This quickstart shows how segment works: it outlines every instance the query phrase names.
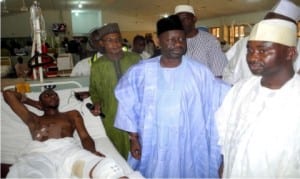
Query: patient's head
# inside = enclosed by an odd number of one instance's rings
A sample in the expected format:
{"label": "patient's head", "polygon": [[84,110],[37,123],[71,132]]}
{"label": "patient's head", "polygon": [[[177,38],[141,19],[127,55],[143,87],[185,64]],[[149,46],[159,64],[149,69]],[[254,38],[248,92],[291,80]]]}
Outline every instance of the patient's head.
{"label": "patient's head", "polygon": [[52,89],[47,89],[41,93],[39,97],[39,100],[44,110],[45,107],[46,108],[58,108],[59,104],[59,97],[57,93]]}

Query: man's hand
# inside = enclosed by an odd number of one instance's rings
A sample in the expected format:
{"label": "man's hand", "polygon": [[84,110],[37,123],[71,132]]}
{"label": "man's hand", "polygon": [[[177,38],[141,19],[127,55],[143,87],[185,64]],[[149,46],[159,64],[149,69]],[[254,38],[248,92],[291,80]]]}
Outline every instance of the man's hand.
{"label": "man's hand", "polygon": [[134,137],[130,136],[130,150],[131,154],[135,159],[140,160],[141,156],[141,147],[139,141],[137,137]]}
{"label": "man's hand", "polygon": [[99,116],[101,112],[101,108],[100,104],[96,104],[98,103],[94,104],[92,109],[90,109],[91,113],[95,116]]}
{"label": "man's hand", "polygon": [[[97,114],[102,118],[100,119],[104,119],[105,118],[105,114],[103,112],[102,114],[101,110],[99,110],[98,109],[99,107],[101,109],[100,105],[97,106],[97,108],[96,110],[96,106],[91,103],[87,103],[86,106],[94,116],[97,116]],[[100,111],[100,114],[99,112]]]}

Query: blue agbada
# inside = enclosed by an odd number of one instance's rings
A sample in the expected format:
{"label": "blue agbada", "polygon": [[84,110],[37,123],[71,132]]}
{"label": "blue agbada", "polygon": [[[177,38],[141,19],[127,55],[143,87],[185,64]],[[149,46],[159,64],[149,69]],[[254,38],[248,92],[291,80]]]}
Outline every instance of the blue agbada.
{"label": "blue agbada", "polygon": [[225,94],[230,87],[214,77],[207,67],[194,60],[184,56],[182,62],[177,68],[162,68],[160,65],[160,57],[155,58],[142,61],[138,64],[131,67],[119,82],[115,90],[115,94],[118,101],[118,110],[114,125],[117,128],[130,132],[137,132],[142,149],[141,160],[136,160],[130,155],[128,161],[134,170],[139,170],[146,178],[166,178],[175,177],[180,178],[187,177],[191,178],[208,177],[218,177],[218,171],[221,161],[220,148],[217,143],[218,141],[218,136],[215,124],[214,113],[221,103]]}

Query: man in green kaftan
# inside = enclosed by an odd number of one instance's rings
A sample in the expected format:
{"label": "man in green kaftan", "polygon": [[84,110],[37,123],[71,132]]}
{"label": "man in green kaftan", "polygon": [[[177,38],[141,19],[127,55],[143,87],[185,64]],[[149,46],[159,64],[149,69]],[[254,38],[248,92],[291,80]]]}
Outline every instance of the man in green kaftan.
{"label": "man in green kaftan", "polygon": [[116,23],[110,23],[100,28],[98,32],[100,36],[99,44],[104,50],[103,56],[99,57],[97,61],[91,66],[91,70],[89,91],[91,96],[91,99],[95,107],[91,112],[96,116],[101,113],[105,113],[106,117],[102,119],[107,134],[110,139],[122,156],[126,159],[128,155],[129,149],[129,142],[127,133],[113,127],[117,106],[117,102],[114,95],[114,89],[118,81],[121,77],[127,70],[130,66],[138,62],[142,58],[138,55],[130,52],[122,52],[122,39],[118,24]]}

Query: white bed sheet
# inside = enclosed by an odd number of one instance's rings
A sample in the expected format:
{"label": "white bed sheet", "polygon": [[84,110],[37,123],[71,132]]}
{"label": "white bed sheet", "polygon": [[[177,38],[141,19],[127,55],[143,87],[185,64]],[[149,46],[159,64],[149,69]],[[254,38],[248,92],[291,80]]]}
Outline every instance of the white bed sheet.
{"label": "white bed sheet", "polygon": [[[89,97],[82,102],[75,99],[74,92],[83,91],[88,91],[87,87],[82,88],[78,88],[66,90],[57,90],[60,98],[60,105],[59,107],[60,111],[67,111],[72,109],[76,109],[80,112],[84,119],[85,125],[89,133],[94,140],[95,141],[96,149],[104,154],[108,157],[110,157],[117,161],[122,167],[127,175],[131,175],[133,171],[127,163],[121,156],[117,151],[107,136],[102,123],[100,117],[96,117],[92,115],[86,107],[86,103],[90,102]],[[12,164],[15,162],[18,155],[26,145],[26,144],[32,140],[29,131],[26,126],[4,101],[1,92],[1,163]],[[27,93],[26,95],[31,98],[38,99],[40,92],[35,92],[31,93]],[[36,113],[42,114],[43,113],[32,107],[28,108]],[[79,141],[77,133],[73,136]]]}

